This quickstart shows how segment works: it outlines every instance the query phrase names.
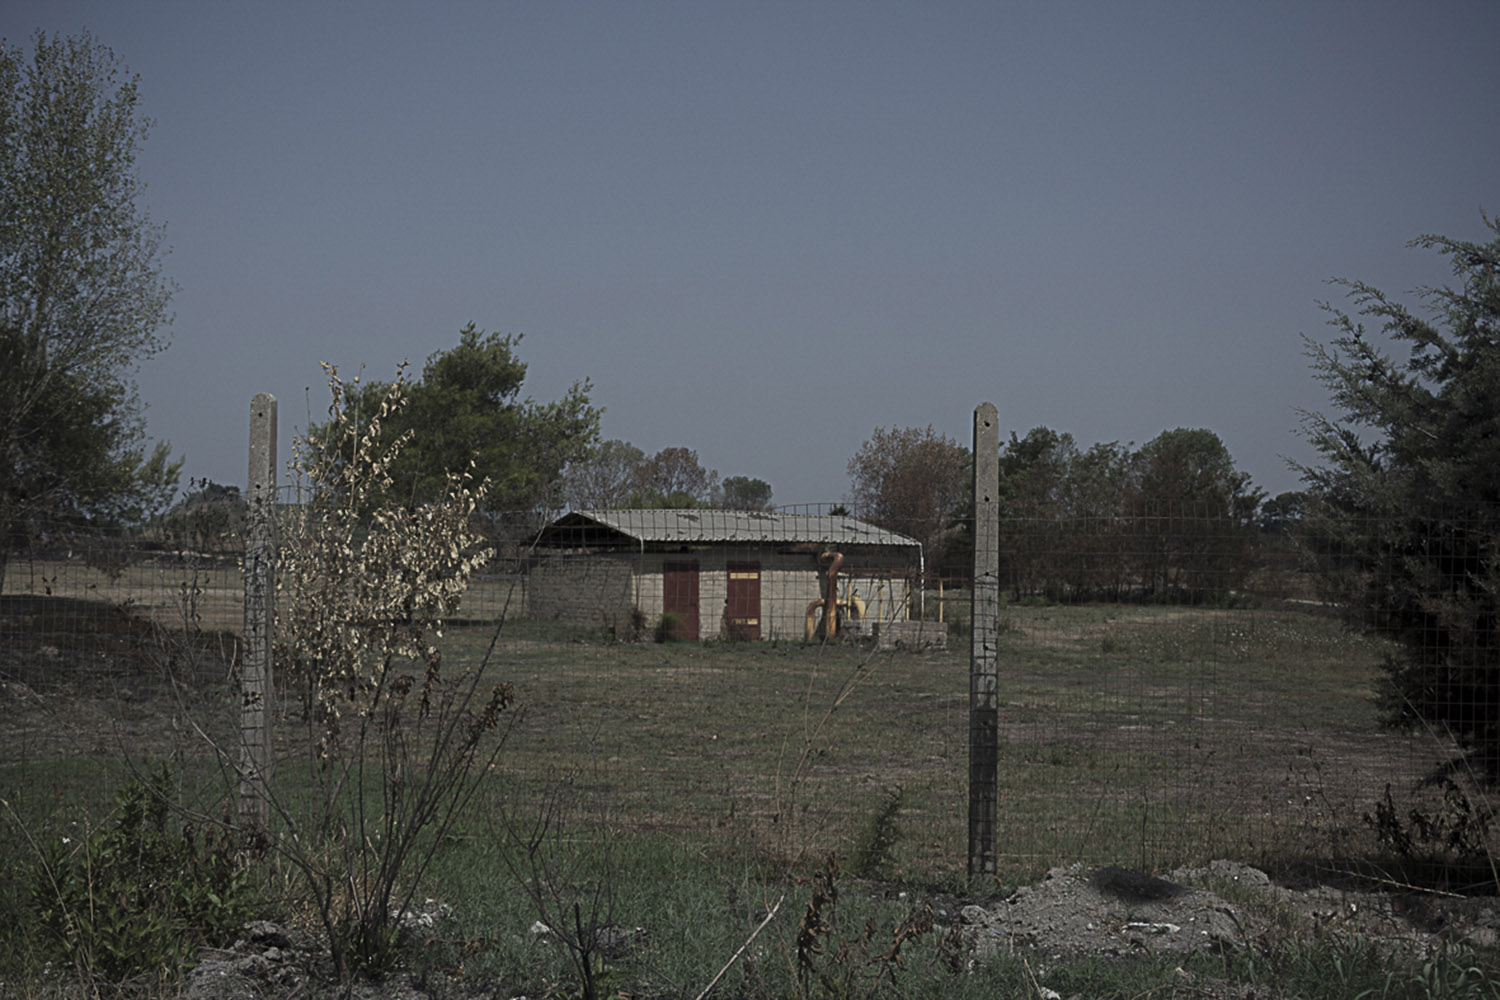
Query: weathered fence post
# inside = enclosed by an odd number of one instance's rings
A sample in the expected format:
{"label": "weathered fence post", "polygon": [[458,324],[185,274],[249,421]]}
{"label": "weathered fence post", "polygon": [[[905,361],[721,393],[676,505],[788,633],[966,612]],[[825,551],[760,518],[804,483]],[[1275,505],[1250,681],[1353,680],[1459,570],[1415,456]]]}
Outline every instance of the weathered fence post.
{"label": "weathered fence post", "polygon": [[277,400],[269,393],[259,393],[252,399],[249,444],[248,519],[244,568],[244,628],[241,673],[241,746],[239,816],[242,829],[264,828],[269,820],[269,782],[272,754],[271,711],[276,548],[273,516],[276,493]]}
{"label": "weathered fence post", "polygon": [[969,760],[968,869],[969,876],[996,874],[995,852],[998,817],[998,647],[999,625],[998,411],[994,404],[986,402],[975,408],[973,434],[974,543],[971,606],[971,639]]}

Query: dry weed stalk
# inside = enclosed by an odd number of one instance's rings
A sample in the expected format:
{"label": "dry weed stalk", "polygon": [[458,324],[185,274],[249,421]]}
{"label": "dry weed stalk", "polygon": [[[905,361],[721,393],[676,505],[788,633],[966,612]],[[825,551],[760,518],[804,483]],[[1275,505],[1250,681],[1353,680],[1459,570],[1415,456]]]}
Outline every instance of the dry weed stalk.
{"label": "dry weed stalk", "polygon": [[774,779],[773,800],[776,806],[772,821],[780,827],[781,852],[789,871],[797,866],[810,847],[799,838],[798,806],[810,807],[810,803],[800,803],[803,788],[817,759],[833,749],[823,742],[823,734],[835,713],[871,675],[874,652],[870,651],[860,659],[844,677],[832,698],[816,716],[813,703],[818,676],[817,667],[822,655],[815,658],[804,696],[802,716],[803,726],[801,745],[794,760],[787,766],[792,737],[788,735],[783,741]]}

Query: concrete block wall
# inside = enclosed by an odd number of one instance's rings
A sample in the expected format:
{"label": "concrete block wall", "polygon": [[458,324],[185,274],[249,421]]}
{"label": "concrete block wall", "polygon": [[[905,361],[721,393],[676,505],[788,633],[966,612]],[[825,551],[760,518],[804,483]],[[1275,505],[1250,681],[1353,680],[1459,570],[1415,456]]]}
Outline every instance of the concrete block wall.
{"label": "concrete block wall", "polygon": [[529,616],[536,619],[567,622],[581,626],[613,629],[618,636],[625,637],[630,635],[634,605],[634,559],[616,554],[592,554],[585,556],[566,555],[540,561],[532,567],[527,587],[527,608]]}
{"label": "concrete block wall", "polygon": [[760,567],[760,633],[762,639],[799,639],[803,636],[806,604],[818,596],[821,583],[813,557],[805,554],[785,554],[756,549],[743,550],[719,548],[685,553],[646,553],[640,561],[643,569],[638,588],[641,609],[653,623],[663,610],[663,563],[696,560],[699,570],[699,634],[702,639],[723,638],[723,614],[728,594],[728,563],[758,563]]}
{"label": "concrete block wall", "polygon": [[944,622],[912,620],[878,622],[875,627],[877,649],[908,649],[917,650],[926,649],[943,650],[947,649],[948,625]]}
{"label": "concrete block wall", "polygon": [[[696,561],[698,568],[699,638],[724,638],[723,614],[728,595],[728,563],[757,563],[760,568],[760,633],[762,640],[800,640],[804,637],[807,605],[822,596],[822,579],[814,553],[778,551],[752,547],[741,548],[717,547],[670,553],[659,552],[567,554],[540,560],[532,569],[527,588],[530,614],[535,618],[566,621],[586,627],[614,627],[618,636],[628,636],[632,615],[637,609],[649,630],[663,612],[663,567],[666,562]],[[889,560],[878,566],[873,557],[851,554],[846,563],[853,571],[840,577],[840,599],[846,599],[852,590],[865,601],[868,616],[885,621],[905,619],[910,582],[901,574],[905,568]],[[860,568],[880,575],[860,577]]]}

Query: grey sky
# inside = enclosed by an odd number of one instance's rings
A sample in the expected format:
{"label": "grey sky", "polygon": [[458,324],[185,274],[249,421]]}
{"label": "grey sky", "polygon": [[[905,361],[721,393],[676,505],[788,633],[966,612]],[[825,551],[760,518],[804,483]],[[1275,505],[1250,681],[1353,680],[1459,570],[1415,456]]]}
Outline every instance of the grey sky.
{"label": "grey sky", "polygon": [[1340,296],[1327,278],[1358,277],[1397,293],[1447,279],[1437,259],[1403,245],[1422,232],[1480,238],[1480,209],[1500,214],[1500,3],[1226,3],[422,3],[10,2],[0,9],[0,35],[27,49],[35,27],[68,33],[87,26],[141,77],[145,110],[158,121],[140,161],[152,217],[167,224],[177,294],[171,347],[139,372],[151,432],[187,458],[186,475],[242,484],[250,397],[261,390],[279,396],[284,438],[326,404],[318,361],[387,378],[396,363],[453,346],[463,323],[522,334],[530,395],[549,400],[587,376],[605,413],[604,433],[650,451],[683,444],[720,473],[767,479],[779,503],[831,502],[847,492],[846,463],[876,426],[931,425],[967,444],[973,406],[993,399],[1006,434],[1045,424],[1081,441],[1144,441],[1171,427],[1211,427],[1263,489],[1295,488],[1282,456],[1302,457],[1295,407],[1322,408],[1298,335],[1328,333],[1316,302]]}

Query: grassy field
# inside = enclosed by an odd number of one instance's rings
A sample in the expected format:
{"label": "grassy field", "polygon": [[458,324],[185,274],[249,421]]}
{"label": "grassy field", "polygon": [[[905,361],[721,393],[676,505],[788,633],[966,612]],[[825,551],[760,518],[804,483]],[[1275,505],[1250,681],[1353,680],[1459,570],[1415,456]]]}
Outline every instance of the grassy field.
{"label": "grassy field", "polygon": [[[514,724],[461,827],[439,847],[422,893],[450,902],[460,916],[432,959],[505,979],[529,970],[533,992],[569,981],[563,954],[539,951],[523,930],[535,919],[534,904],[516,890],[516,829],[532,822],[549,801],[557,810],[550,866],[557,882],[610,919],[654,927],[649,959],[631,972],[637,995],[686,995],[743,941],[753,914],[831,855],[863,860],[880,883],[989,894],[1036,879],[1049,867],[1075,862],[1119,864],[1150,871],[1223,857],[1289,870],[1309,862],[1336,868],[1377,848],[1363,819],[1386,787],[1409,788],[1450,750],[1440,740],[1380,730],[1372,697],[1382,645],[1296,607],[1221,610],[1131,606],[1007,607],[1001,640],[1000,874],[994,885],[966,881],[967,648],[922,654],[794,644],[608,644],[569,637],[535,623],[461,625],[443,637],[448,671],[478,664],[494,641],[490,671],[518,693]],[[121,759],[172,760],[206,801],[224,787],[193,726],[229,733],[235,702],[212,648],[192,647],[209,666],[163,682],[163,646],[184,649],[159,633],[109,647],[107,671],[83,642],[60,643],[67,626],[11,599],[0,632],[7,676],[28,665],[27,693],[0,700],[0,787],[8,804],[2,844],[12,859],[104,820],[126,770]],[[731,980],[741,995],[776,996],[792,986],[786,962],[794,920],[767,931],[775,965],[748,963]],[[119,601],[54,573],[52,588],[79,616]],[[857,920],[899,921],[906,904],[895,893],[865,892]],[[171,621],[172,588],[156,588],[159,599],[131,601],[138,615]],[[207,606],[217,608],[234,583],[215,578],[198,587]],[[287,722],[282,774],[295,774],[293,726]],[[19,900],[24,872],[12,861],[4,889]],[[233,625],[223,608],[199,617],[204,629]]]}
{"label": "grassy field", "polygon": [[[1348,632],[1330,618],[1293,609],[1190,610],[1143,606],[1009,607],[1004,610],[1001,646],[1001,878],[1023,880],[1060,861],[1112,862],[1154,869],[1220,855],[1260,863],[1331,854],[1362,829],[1360,818],[1389,783],[1410,784],[1447,753],[1440,741],[1379,729],[1372,695],[1382,644]],[[626,830],[730,838],[783,854],[846,852],[898,787],[904,833],[892,856],[893,871],[930,880],[959,873],[966,857],[967,648],[924,654],[788,644],[609,644],[575,640],[522,620],[502,629],[491,670],[516,687],[523,716],[503,756],[500,775],[520,785],[581,773]],[[129,632],[105,602],[78,600],[98,587],[57,585],[66,614],[17,613],[0,623],[4,673],[37,689],[37,703],[10,698],[0,719],[0,761],[60,765],[73,752],[105,759],[121,745],[155,756],[193,751],[186,715],[222,734],[233,709],[214,707],[215,681],[228,681],[233,634],[211,631],[217,610],[191,649],[170,626],[173,590],[142,577],[130,613],[170,623],[153,634]],[[485,623],[450,628],[444,641],[450,669],[478,663],[496,631]],[[214,607],[232,586],[215,578],[197,586]],[[194,661],[189,684],[164,683],[162,673]]]}

